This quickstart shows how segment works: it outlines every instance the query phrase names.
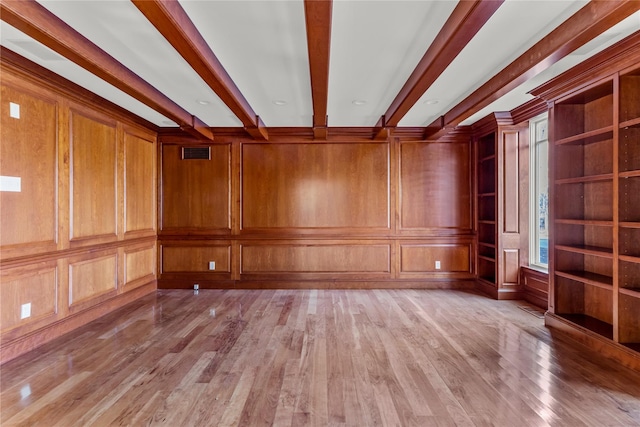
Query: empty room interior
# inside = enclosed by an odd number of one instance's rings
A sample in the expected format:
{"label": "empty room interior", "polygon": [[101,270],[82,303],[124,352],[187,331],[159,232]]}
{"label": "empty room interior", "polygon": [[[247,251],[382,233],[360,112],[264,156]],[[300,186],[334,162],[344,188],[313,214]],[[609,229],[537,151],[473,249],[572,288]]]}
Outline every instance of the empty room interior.
{"label": "empty room interior", "polygon": [[123,425],[216,426],[302,426],[640,426],[640,1],[530,0],[75,0],[0,0],[0,364],[0,426],[100,426]]}

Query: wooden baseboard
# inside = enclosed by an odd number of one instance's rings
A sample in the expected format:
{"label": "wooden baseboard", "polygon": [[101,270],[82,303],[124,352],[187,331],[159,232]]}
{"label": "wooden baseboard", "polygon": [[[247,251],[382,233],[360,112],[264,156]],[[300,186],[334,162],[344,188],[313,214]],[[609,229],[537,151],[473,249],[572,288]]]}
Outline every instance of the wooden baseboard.
{"label": "wooden baseboard", "polygon": [[[444,280],[412,281],[392,280],[386,281],[342,280],[320,281],[286,281],[280,280],[240,281],[198,280],[199,289],[475,289],[474,280]],[[158,289],[193,289],[193,281],[161,279],[158,282]]]}
{"label": "wooden baseboard", "polygon": [[606,357],[612,359],[626,367],[640,372],[640,353],[635,351],[598,334],[590,330],[575,324],[553,313],[547,312],[545,315],[545,326],[554,328],[566,334],[574,340],[583,345],[602,354]]}
{"label": "wooden baseboard", "polygon": [[2,341],[0,345],[0,364],[7,362],[38,347],[105,315],[138,299],[156,290],[156,281],[155,280],[127,292],[116,296],[95,306],[70,315],[62,319],[30,333],[9,341]]}

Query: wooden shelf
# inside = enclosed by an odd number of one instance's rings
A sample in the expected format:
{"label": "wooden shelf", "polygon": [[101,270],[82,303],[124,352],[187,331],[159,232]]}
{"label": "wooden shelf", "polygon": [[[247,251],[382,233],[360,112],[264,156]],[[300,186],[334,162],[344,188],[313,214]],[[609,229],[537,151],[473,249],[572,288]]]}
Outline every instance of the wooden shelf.
{"label": "wooden shelf", "polygon": [[613,257],[613,249],[609,248],[595,246],[581,245],[564,245],[556,244],[555,247],[556,249],[565,251],[570,252],[596,256],[612,259]]}
{"label": "wooden shelf", "polygon": [[614,126],[611,125],[598,129],[582,133],[561,139],[556,142],[556,145],[559,145],[575,143],[581,143],[588,144],[605,140],[613,138],[613,127]]}
{"label": "wooden shelf", "polygon": [[495,225],[496,223],[496,221],[492,220],[478,220],[479,225],[480,224]]}
{"label": "wooden shelf", "polygon": [[554,182],[558,185],[583,183],[592,182],[606,181],[613,180],[613,173],[606,173],[608,174],[603,174],[577,177],[560,179],[559,179]]}
{"label": "wooden shelf", "polygon": [[565,314],[561,313],[557,315],[581,327],[589,330],[605,337],[609,339],[613,339],[613,326],[610,324],[602,321],[593,317],[582,314]]}
{"label": "wooden shelf", "polygon": [[489,256],[479,255],[479,259],[485,260],[486,261],[495,263],[495,258],[487,257]]}
{"label": "wooden shelf", "polygon": [[555,222],[557,224],[579,225],[594,226],[606,226],[613,227],[613,221],[596,220],[576,219],[556,219]]}
{"label": "wooden shelf", "polygon": [[620,222],[619,225],[620,227],[627,228],[639,229],[640,227],[640,222]]}
{"label": "wooden shelf", "polygon": [[628,120],[627,120],[620,123],[619,126],[622,130],[623,129],[640,126],[640,117],[632,119]]}
{"label": "wooden shelf", "polygon": [[640,264],[640,257],[631,256],[627,255],[619,255],[619,260],[632,263]]}
{"label": "wooden shelf", "polygon": [[483,242],[478,242],[479,247],[480,246],[483,246],[493,248],[495,249],[496,245],[494,244]]}
{"label": "wooden shelf", "polygon": [[479,192],[478,197],[495,197],[496,193],[494,192],[487,192],[485,193],[480,193]]}
{"label": "wooden shelf", "polygon": [[555,275],[580,282],[597,287],[610,290],[613,288],[613,281],[612,277],[586,271],[555,271]]}
{"label": "wooden shelf", "polygon": [[490,155],[485,157],[484,157],[479,160],[482,164],[482,162],[486,162],[491,160],[495,160],[495,155]]}
{"label": "wooden shelf", "polygon": [[619,177],[623,178],[627,178],[640,177],[640,170],[635,170],[631,171],[628,171],[619,173]]}
{"label": "wooden shelf", "polygon": [[626,288],[622,287],[618,289],[620,293],[628,296],[640,299],[640,288]]}

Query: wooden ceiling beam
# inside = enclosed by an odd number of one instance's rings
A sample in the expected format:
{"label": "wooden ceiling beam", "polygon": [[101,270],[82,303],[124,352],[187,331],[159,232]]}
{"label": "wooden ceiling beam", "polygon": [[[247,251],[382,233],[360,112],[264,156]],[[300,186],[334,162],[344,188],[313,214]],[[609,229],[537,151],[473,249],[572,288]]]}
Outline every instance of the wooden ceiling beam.
{"label": "wooden ceiling beam", "polygon": [[313,108],[313,124],[314,134],[320,139],[327,139],[327,114],[329,69],[332,15],[332,0],[319,1],[315,0],[304,0],[307,40]]}
{"label": "wooden ceiling beam", "polygon": [[474,0],[459,2],[434,40],[400,91],[383,116],[385,123],[380,119],[377,126],[390,127],[395,127],[406,114],[459,54],[502,4],[505,0]]}
{"label": "wooden ceiling beam", "polygon": [[[588,3],[532,47],[444,115],[444,120],[438,119],[428,127],[440,126],[437,135],[455,127],[460,123],[528,80],[543,70],[549,67],[594,38],[640,9],[640,1],[634,0],[608,1],[601,0]],[[431,136],[436,135],[435,131]]]}
{"label": "wooden ceiling beam", "polygon": [[209,128],[197,118],[192,115],[88,39],[83,36],[34,0],[11,1],[1,0],[0,5],[0,16],[2,20],[112,85],[133,97],[179,125],[184,130],[200,138],[213,139],[213,135]]}
{"label": "wooden ceiling beam", "polygon": [[165,38],[241,121],[246,131],[254,138],[268,140],[268,133],[266,128],[224,68],[212,50],[180,4],[177,0],[130,0],[149,21]]}

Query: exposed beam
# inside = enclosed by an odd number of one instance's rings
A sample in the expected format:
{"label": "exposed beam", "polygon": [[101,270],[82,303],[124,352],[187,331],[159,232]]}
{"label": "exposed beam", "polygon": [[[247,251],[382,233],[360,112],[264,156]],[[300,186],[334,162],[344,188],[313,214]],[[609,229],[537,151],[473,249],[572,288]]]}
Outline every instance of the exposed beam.
{"label": "exposed beam", "polygon": [[268,139],[268,133],[266,128],[224,68],[192,21],[177,0],[131,0],[133,3],[208,85],[241,121],[249,134],[258,139]]}
{"label": "exposed beam", "polygon": [[505,68],[445,114],[443,121],[438,120],[428,127],[441,125],[438,134],[453,128],[466,119],[525,82],[543,70],[549,67],[592,39],[634,13],[640,10],[640,1],[634,0],[622,0],[620,1],[591,1]]}
{"label": "exposed beam", "polygon": [[213,139],[213,135],[209,128],[200,121],[144,80],[38,3],[32,0],[0,0],[0,17],[4,21],[95,75],[133,97],[176,123],[184,130],[200,138]]}
{"label": "exposed beam", "polygon": [[502,4],[505,0],[475,0],[471,1],[460,1],[404,85],[383,116],[376,126],[395,127],[405,115],[459,54]]}
{"label": "exposed beam", "polygon": [[314,133],[317,137],[326,139],[328,90],[330,47],[332,12],[332,0],[304,0],[305,16],[310,73],[313,105],[313,123]]}

